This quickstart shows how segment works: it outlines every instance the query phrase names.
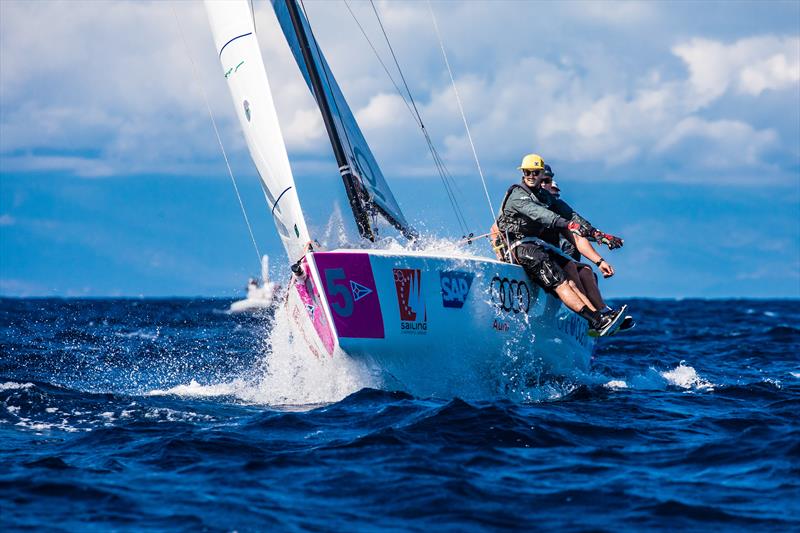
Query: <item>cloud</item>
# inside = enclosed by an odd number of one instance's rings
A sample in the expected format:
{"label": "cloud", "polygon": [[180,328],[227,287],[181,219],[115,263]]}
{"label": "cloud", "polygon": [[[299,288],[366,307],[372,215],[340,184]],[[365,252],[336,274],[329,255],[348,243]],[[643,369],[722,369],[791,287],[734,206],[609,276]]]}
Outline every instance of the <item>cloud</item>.
{"label": "cloud", "polygon": [[689,150],[700,145],[699,153],[692,158],[702,163],[704,167],[715,169],[720,168],[737,168],[760,165],[760,154],[777,141],[777,134],[771,130],[757,131],[748,124],[738,121],[730,120],[708,121],[692,116],[680,121],[655,147],[655,151],[661,153],[670,151],[680,144],[682,150]]}
{"label": "cloud", "polygon": [[5,296],[22,297],[50,295],[56,292],[52,288],[39,283],[29,281],[20,279],[0,277],[0,294]]}
{"label": "cloud", "polygon": [[[712,30],[687,37],[663,30],[661,21],[694,23],[690,13],[651,2],[538,4],[470,3],[434,5],[479,155],[489,175],[510,174],[520,154],[535,150],[580,175],[633,176],[640,167],[654,168],[647,179],[671,179],[663,169],[679,166],[714,171],[743,165],[752,169],[769,167],[775,181],[787,183],[796,178],[798,134],[790,119],[800,120],[800,39],[795,35],[743,35],[733,39],[715,37]],[[206,93],[236,170],[251,167],[200,3],[117,2],[101,13],[94,2],[47,2],[48,16],[35,34],[19,22],[40,13],[43,3],[2,2],[0,22],[2,108],[0,114],[0,164],[3,172],[62,170],[85,178],[143,173],[218,174],[222,160],[207,116],[202,90]],[[307,6],[315,32],[387,176],[434,175],[434,168],[419,130],[348,13],[339,3],[314,3]],[[475,174],[475,166],[427,10],[414,3],[381,3],[377,6],[429,131],[454,174]],[[256,4],[257,31],[292,164],[301,169],[330,154],[322,121],[266,1]],[[786,124],[758,124],[731,105],[722,112],[717,104],[737,97],[752,111],[767,94],[785,105]],[[353,10],[393,73],[394,68],[369,6],[353,3]],[[531,31],[531,20],[552,20],[539,31]],[[188,57],[180,33],[186,35]]]}
{"label": "cloud", "polygon": [[367,105],[361,109],[356,114],[356,119],[360,126],[365,129],[379,128],[386,126],[396,125],[398,120],[406,121],[409,116],[405,104],[400,96],[396,94],[392,94],[380,93],[370,99]]}
{"label": "cloud", "polygon": [[780,90],[796,88],[800,78],[800,37],[759,36],[739,40],[729,45],[709,39],[696,38],[675,46],[671,51],[686,63],[690,73],[689,84],[695,91],[699,99],[699,103],[705,104],[721,96],[731,87],[741,93],[756,97],[766,90]]}
{"label": "cloud", "polygon": [[639,24],[654,19],[657,15],[657,11],[651,2],[620,2],[598,1],[575,1],[566,6],[570,14],[577,18],[583,18],[593,23],[601,23],[612,27],[627,26],[634,24]]}
{"label": "cloud", "polygon": [[111,165],[100,159],[90,157],[68,156],[35,155],[5,156],[2,165],[3,171],[14,172],[65,171],[80,177],[93,178],[106,177],[116,174]]}

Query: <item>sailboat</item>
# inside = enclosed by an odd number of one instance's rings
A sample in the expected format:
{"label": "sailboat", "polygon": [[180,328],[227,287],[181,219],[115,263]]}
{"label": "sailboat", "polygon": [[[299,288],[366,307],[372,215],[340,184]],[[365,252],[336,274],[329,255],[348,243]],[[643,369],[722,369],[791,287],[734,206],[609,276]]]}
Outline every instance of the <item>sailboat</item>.
{"label": "sailboat", "polygon": [[230,305],[228,313],[243,313],[261,310],[270,308],[276,302],[276,294],[281,287],[269,279],[269,259],[267,255],[263,255],[261,263],[261,282],[254,278],[249,278],[246,290],[246,296],[244,299],[235,301]]}
{"label": "sailboat", "polygon": [[[595,341],[589,334],[586,322],[530,281],[520,266],[477,255],[414,248],[417,234],[401,210],[315,38],[306,15],[297,0],[271,0],[271,4],[289,48],[317,104],[338,165],[308,184],[294,178],[257,37],[253,12],[247,0],[205,0],[205,4],[221,65],[246,142],[293,273],[285,303],[294,333],[317,358],[352,358],[365,361],[380,372],[386,386],[421,396],[453,396],[479,385],[489,392],[508,385],[508,376],[525,380],[542,373],[563,375],[588,369]],[[386,230],[409,243],[405,246],[386,246]]]}

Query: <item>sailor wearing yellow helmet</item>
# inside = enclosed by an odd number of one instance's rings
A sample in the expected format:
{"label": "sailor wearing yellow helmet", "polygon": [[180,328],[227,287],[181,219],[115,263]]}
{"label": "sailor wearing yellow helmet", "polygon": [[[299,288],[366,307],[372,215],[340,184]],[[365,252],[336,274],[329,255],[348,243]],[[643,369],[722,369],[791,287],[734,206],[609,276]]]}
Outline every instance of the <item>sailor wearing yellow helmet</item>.
{"label": "sailor wearing yellow helmet", "polygon": [[523,267],[530,278],[545,289],[556,294],[566,306],[587,320],[594,335],[602,336],[615,332],[623,317],[626,305],[619,309],[601,312],[578,287],[580,280],[575,262],[560,252],[557,247],[560,235],[575,244],[573,232],[582,232],[580,223],[572,221],[575,212],[566,204],[540,188],[545,177],[545,162],[539,154],[527,154],[518,168],[522,171],[521,183],[512,185],[506,193],[501,206],[501,212],[496,224],[500,232],[507,237],[511,258]]}

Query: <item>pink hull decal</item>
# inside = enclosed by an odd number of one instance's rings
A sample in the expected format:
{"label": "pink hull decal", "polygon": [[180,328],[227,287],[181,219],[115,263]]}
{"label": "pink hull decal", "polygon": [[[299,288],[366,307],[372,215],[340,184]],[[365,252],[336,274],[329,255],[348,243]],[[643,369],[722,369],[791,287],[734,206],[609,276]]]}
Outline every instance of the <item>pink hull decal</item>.
{"label": "pink hull decal", "polygon": [[320,302],[320,297],[309,271],[305,257],[302,263],[302,267],[306,275],[304,280],[296,280],[294,283],[301,301],[304,305],[316,332],[329,355],[333,354],[334,343],[332,331]]}
{"label": "pink hull decal", "polygon": [[336,330],[340,337],[359,338],[384,338],[384,327],[380,304],[369,256],[364,253],[320,253],[313,254],[320,275],[330,308]]}

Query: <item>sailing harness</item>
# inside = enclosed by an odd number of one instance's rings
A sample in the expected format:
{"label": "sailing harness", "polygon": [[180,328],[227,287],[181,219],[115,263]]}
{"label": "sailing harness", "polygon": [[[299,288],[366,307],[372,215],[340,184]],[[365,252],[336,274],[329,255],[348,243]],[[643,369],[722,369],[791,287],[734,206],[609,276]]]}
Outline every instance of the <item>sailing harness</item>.
{"label": "sailing harness", "polygon": [[535,195],[534,191],[523,183],[515,183],[509,187],[502,201],[498,218],[492,226],[488,235],[492,247],[499,261],[517,263],[514,251],[520,244],[535,244],[551,252],[559,255],[572,261],[573,259],[566,254],[559,248],[539,238],[530,236],[523,236],[520,229],[522,222],[518,216],[507,215],[504,210],[511,193],[518,187],[528,194]]}

